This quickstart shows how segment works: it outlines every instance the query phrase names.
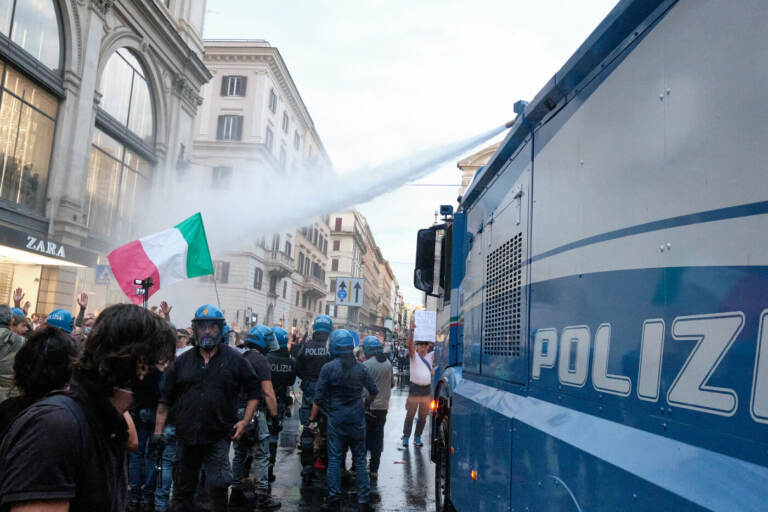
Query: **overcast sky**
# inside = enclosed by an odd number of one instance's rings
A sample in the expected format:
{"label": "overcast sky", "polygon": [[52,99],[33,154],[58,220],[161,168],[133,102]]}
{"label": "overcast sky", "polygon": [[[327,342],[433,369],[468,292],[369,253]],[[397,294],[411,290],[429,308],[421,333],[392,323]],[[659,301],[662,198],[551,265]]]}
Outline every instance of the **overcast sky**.
{"label": "overcast sky", "polygon": [[[410,0],[208,0],[205,38],[263,38],[280,50],[338,173],[368,165],[397,160],[413,152],[474,136],[514,118],[512,106],[519,99],[530,100],[563,64],[614,6],[617,0],[560,1],[556,0]],[[439,204],[455,203],[458,188],[407,186],[360,206],[385,257],[390,261],[407,302],[419,303],[421,294],[411,285],[416,229],[430,225]],[[460,184],[460,174],[454,160],[417,183]]]}

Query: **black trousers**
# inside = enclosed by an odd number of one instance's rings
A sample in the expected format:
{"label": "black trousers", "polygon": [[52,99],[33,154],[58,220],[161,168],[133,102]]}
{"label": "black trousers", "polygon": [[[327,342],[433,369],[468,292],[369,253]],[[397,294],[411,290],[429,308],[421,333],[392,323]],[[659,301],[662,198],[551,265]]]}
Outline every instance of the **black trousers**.
{"label": "black trousers", "polygon": [[384,426],[386,422],[387,410],[372,410],[366,412],[366,447],[370,454],[370,471],[377,474],[380,464],[381,454],[383,450],[384,434]]}
{"label": "black trousers", "polygon": [[195,492],[201,467],[204,463],[206,470],[206,486],[209,491],[212,512],[227,512],[227,491],[232,479],[232,473],[229,459],[230,439],[227,437],[215,443],[202,445],[187,445],[179,442],[177,463],[174,486],[173,511],[178,512],[192,512],[196,510],[194,500]]}

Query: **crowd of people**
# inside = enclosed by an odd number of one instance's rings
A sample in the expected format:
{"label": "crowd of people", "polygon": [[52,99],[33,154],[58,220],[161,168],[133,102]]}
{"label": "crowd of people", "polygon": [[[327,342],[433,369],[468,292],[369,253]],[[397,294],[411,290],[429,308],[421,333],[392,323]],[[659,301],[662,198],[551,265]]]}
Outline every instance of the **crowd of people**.
{"label": "crowd of people", "polygon": [[14,291],[14,308],[0,304],[0,511],[196,511],[203,502],[214,512],[229,510],[277,510],[282,504],[270,494],[283,420],[293,412],[294,384],[300,378],[301,478],[306,482],[325,476],[328,492],[325,509],[341,510],[341,480],[349,450],[360,510],[369,510],[371,480],[378,478],[391,387],[395,385],[392,361],[398,361],[403,349],[424,362],[423,368],[413,368],[402,444],[407,447],[414,416],[418,412],[414,444],[419,447],[429,405],[428,392],[432,358],[425,345],[386,346],[377,336],[363,336],[333,326],[332,318],[321,314],[314,320],[311,334],[291,335],[284,328],[259,325],[235,336],[218,307],[206,304],[196,311],[189,328],[177,328],[170,322],[171,307],[164,302],[150,310],[127,304],[111,305],[96,315],[87,312],[88,295],[77,296],[78,316],[59,309],[44,317],[28,314],[29,302],[22,307],[23,291]]}

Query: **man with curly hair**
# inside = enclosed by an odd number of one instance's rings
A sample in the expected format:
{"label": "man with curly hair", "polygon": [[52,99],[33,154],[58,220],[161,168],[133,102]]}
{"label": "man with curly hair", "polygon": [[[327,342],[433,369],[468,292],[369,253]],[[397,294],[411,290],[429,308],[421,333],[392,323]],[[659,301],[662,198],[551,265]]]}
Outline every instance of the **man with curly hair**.
{"label": "man with curly hair", "polygon": [[38,512],[124,512],[126,505],[126,461],[127,427],[123,414],[132,404],[134,385],[144,377],[150,367],[174,358],[175,334],[166,321],[135,305],[121,304],[106,308],[98,318],[85,344],[80,361],[76,364],[68,391],[49,396],[28,407],[12,424],[0,445],[0,510],[12,512],[31,510]]}

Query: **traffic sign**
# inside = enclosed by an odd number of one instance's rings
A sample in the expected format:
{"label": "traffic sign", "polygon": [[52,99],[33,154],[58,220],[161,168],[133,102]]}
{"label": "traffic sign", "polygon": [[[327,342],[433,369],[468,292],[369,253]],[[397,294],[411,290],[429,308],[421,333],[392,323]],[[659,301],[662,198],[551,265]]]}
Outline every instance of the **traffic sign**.
{"label": "traffic sign", "polygon": [[105,285],[110,283],[111,274],[111,270],[109,265],[96,265],[94,282],[97,284]]}
{"label": "traffic sign", "polygon": [[344,277],[346,278],[337,278],[336,282],[335,301],[336,305],[342,305],[359,307],[363,305],[365,280],[364,278]]}

